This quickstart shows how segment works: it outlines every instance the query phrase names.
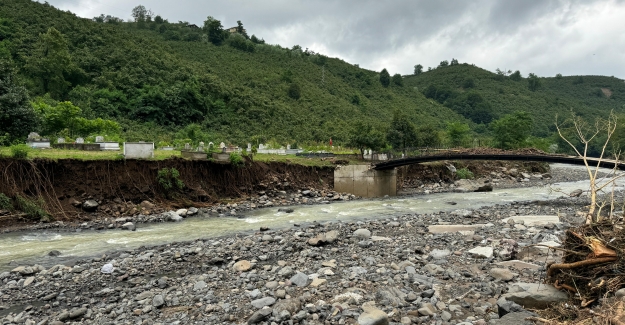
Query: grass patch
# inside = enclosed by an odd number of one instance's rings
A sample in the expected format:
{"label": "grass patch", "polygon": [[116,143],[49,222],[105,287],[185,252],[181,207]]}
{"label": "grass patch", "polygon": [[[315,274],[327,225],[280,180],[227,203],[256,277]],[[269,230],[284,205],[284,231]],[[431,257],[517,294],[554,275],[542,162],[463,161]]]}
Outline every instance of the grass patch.
{"label": "grass patch", "polygon": [[468,168],[464,167],[465,168],[458,169],[456,172],[457,177],[460,179],[472,179],[475,177],[474,175]]}
{"label": "grass patch", "polygon": [[[325,166],[335,166],[331,159],[311,158],[301,157],[294,155],[281,155],[259,154],[255,154],[254,157],[254,161],[267,162],[278,162],[296,164],[306,166],[322,167]],[[353,159],[349,159],[349,165],[363,165],[370,164],[370,161],[365,161]],[[343,157],[337,159],[345,160]]]}
{"label": "grass patch", "polygon": [[18,209],[25,213],[28,217],[42,221],[50,221],[50,216],[45,209],[45,201],[40,196],[36,199],[32,199],[18,195],[16,198],[16,205]]}
{"label": "grass patch", "polygon": [[19,145],[14,145],[9,148],[11,153],[11,157],[18,159],[26,159],[28,156],[30,151],[32,150],[28,145],[24,144],[17,144]]}
{"label": "grass patch", "polygon": [[13,205],[11,199],[4,194],[5,193],[0,193],[0,210],[5,210],[12,211],[13,209]]}
{"label": "grass patch", "polygon": [[[29,148],[28,158],[32,159],[37,158],[41,158],[57,160],[62,159],[93,160],[112,160],[123,159],[123,156],[120,151],[89,151],[75,150],[53,149],[33,149]],[[159,150],[155,150],[153,160],[163,160],[174,157],[181,157],[180,151],[172,150],[173,151]],[[12,156],[10,148],[5,147],[0,149],[0,156]]]}

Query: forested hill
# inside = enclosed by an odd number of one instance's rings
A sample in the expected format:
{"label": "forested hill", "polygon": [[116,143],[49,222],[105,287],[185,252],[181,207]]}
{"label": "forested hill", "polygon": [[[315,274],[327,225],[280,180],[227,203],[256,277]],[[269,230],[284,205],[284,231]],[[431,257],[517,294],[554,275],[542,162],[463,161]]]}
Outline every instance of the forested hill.
{"label": "forested hill", "polygon": [[[478,124],[484,125],[507,114],[517,111],[525,111],[532,114],[534,125],[533,134],[542,138],[553,133],[556,114],[562,118],[570,117],[571,111],[589,121],[593,121],[597,117],[606,117],[612,109],[617,114],[625,113],[625,81],[614,77],[598,76],[557,76],[545,78],[529,74],[524,75],[517,71],[499,71],[495,73],[467,64],[449,63],[445,61],[435,69],[405,78],[405,86],[417,89],[427,97],[459,113]],[[485,129],[474,124],[477,130]]]}
{"label": "forested hill", "polygon": [[295,46],[288,48],[266,44],[259,37],[228,33],[215,19],[198,28],[185,22],[171,23],[161,16],[143,18],[131,23],[105,16],[94,19],[83,19],[48,5],[26,0],[0,0],[0,59],[13,65],[31,100],[49,94],[39,101],[47,103],[67,101],[78,107],[86,120],[100,117],[120,121],[126,140],[173,140],[176,132],[187,132],[191,138],[197,132],[228,142],[241,144],[252,140],[266,141],[272,139],[286,142],[327,141],[331,136],[337,144],[346,141],[352,123],[361,120],[386,129],[395,110],[401,110],[416,124],[443,128],[447,121],[465,121],[460,115],[423,95],[412,87],[401,86],[401,77],[385,87],[380,82],[379,73],[363,69],[338,59],[330,58]]}

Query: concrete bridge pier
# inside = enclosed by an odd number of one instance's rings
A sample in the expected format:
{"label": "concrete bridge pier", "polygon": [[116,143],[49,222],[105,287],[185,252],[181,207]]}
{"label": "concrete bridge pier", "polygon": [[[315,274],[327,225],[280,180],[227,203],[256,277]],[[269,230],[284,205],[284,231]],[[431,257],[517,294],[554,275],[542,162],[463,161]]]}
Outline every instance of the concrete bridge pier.
{"label": "concrete bridge pier", "polygon": [[378,170],[372,169],[372,166],[366,165],[346,165],[334,170],[334,190],[338,192],[344,192],[363,197],[382,197],[386,195],[393,196],[397,196],[397,170],[393,168],[389,170]]}

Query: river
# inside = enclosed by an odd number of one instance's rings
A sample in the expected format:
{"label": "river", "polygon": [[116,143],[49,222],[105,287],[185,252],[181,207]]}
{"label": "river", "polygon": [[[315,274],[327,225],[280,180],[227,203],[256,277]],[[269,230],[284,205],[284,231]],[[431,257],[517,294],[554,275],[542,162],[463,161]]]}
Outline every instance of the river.
{"label": "river", "polygon": [[[362,219],[385,218],[407,214],[424,214],[442,211],[452,211],[460,209],[472,209],[499,204],[508,204],[513,202],[553,200],[577,189],[588,189],[588,181],[554,183],[552,186],[497,189],[492,192],[476,193],[446,193],[351,201],[321,205],[294,206],[292,213],[277,212],[277,208],[266,208],[248,212],[239,217],[213,217],[203,216],[188,218],[178,223],[139,224],[136,231],[116,230],[67,232],[55,230],[14,232],[0,235],[0,272],[13,268],[19,264],[39,264],[48,266],[90,256],[96,256],[110,251],[132,249],[142,246],[148,246],[220,236],[257,230],[261,227],[276,228],[289,227],[296,223],[336,221],[348,221]],[[63,254],[59,257],[49,257],[47,253],[56,249]],[[621,181],[617,190],[622,190],[625,183]],[[563,193],[551,189],[559,188]],[[448,202],[456,202],[454,206]]]}

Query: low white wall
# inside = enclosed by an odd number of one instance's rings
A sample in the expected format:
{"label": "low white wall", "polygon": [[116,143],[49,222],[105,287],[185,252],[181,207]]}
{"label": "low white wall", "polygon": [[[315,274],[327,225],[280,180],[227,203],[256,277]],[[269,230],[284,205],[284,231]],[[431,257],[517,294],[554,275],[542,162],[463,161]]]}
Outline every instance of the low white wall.
{"label": "low white wall", "polygon": [[129,142],[124,142],[123,149],[123,153],[126,158],[135,159],[140,158],[138,159],[154,158],[154,143]]}
{"label": "low white wall", "polygon": [[32,148],[51,148],[50,141],[31,141],[27,142],[27,145]]}
{"label": "low white wall", "polygon": [[96,142],[96,144],[100,144],[100,150],[110,150],[112,151],[121,150],[121,149],[118,142]]}

